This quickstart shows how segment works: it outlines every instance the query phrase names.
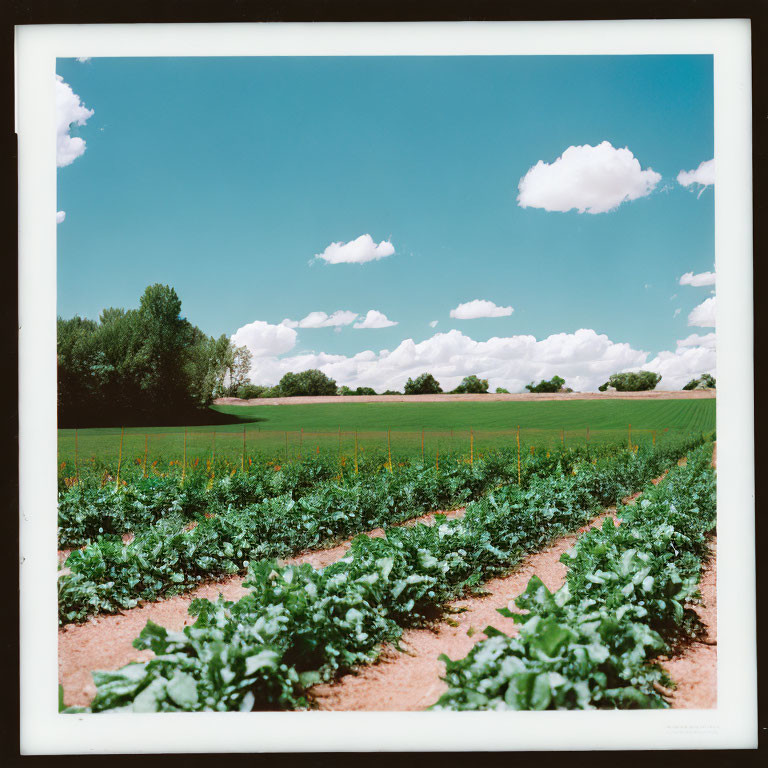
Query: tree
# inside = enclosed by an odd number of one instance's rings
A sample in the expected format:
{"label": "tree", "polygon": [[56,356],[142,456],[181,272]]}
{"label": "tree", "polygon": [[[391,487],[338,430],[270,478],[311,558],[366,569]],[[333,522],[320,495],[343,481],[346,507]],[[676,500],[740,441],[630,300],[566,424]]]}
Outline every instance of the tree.
{"label": "tree", "polygon": [[488,380],[480,379],[475,375],[471,375],[464,378],[460,384],[453,390],[453,393],[488,393]]}
{"label": "tree", "polygon": [[509,394],[509,390],[506,389],[501,387],[497,387],[495,391],[497,393]]}
{"label": "tree", "polygon": [[555,393],[560,391],[565,383],[565,380],[559,376],[555,375],[550,381],[542,380],[537,384],[535,386],[532,382],[525,387],[532,393]]}
{"label": "tree", "polygon": [[408,395],[429,394],[435,394],[442,393],[442,389],[436,379],[429,372],[423,373],[414,380],[409,377],[404,387],[404,394]]}
{"label": "tree", "polygon": [[331,379],[318,369],[310,369],[299,373],[287,372],[276,386],[282,396],[286,397],[299,396],[336,395],[337,387],[335,380]]}
{"label": "tree", "polygon": [[393,390],[386,390],[381,394],[388,395],[399,395],[403,394],[403,393]]}
{"label": "tree", "polygon": [[653,390],[663,377],[655,372],[641,370],[637,372],[616,373],[611,376],[608,381],[598,388],[601,391],[606,391],[607,387],[612,387],[618,391],[644,391]]}
{"label": "tree", "polygon": [[264,386],[247,383],[242,385],[237,389],[236,396],[241,399],[254,399],[265,396],[263,395],[269,388]]}
{"label": "tree", "polygon": [[716,380],[710,373],[704,373],[699,378],[695,378],[689,381],[683,388],[683,390],[705,389],[708,388],[716,389]]}

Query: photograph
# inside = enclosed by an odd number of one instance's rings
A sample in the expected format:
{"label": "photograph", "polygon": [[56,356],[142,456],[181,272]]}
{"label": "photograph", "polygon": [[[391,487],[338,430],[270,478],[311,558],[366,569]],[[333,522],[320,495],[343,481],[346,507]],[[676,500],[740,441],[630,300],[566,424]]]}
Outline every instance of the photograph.
{"label": "photograph", "polygon": [[34,469],[46,476],[45,536],[57,548],[44,551],[40,612],[56,659],[37,674],[56,698],[57,728],[158,714],[217,713],[230,717],[283,713],[289,729],[320,713],[481,713],[510,721],[544,710],[541,721],[621,710],[719,716],[724,654],[718,651],[718,597],[727,548],[718,565],[718,534],[731,511],[718,488],[718,435],[724,466],[740,461],[734,432],[750,422],[730,407],[753,394],[737,377],[753,364],[731,337],[751,325],[751,250],[744,253],[720,210],[720,178],[751,193],[717,149],[716,52],[578,52],[568,45],[535,53],[378,52],[374,23],[369,53],[327,50],[200,53],[122,52],[121,46],[57,45],[35,77],[50,86],[33,97],[57,136],[37,159],[41,177],[56,179],[34,203],[53,247],[48,262],[34,255],[27,268],[52,272],[45,314],[47,390],[40,409],[56,415]]}

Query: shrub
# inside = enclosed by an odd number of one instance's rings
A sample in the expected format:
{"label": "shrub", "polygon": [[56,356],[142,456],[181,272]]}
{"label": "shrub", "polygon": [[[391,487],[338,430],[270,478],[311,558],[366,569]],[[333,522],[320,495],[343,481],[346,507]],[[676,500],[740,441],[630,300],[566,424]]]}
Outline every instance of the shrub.
{"label": "shrub", "polygon": [[639,372],[616,373],[610,377],[609,381],[599,387],[599,391],[605,391],[609,386],[619,391],[642,391],[653,390],[662,379],[662,375],[649,371],[637,371]]}
{"label": "shrub", "polygon": [[555,393],[561,390],[565,383],[564,379],[556,375],[549,381],[541,380],[536,386],[532,382],[525,387],[532,393]]}
{"label": "shrub", "polygon": [[716,379],[708,373],[704,373],[699,378],[695,378],[688,382],[683,388],[683,390],[690,390],[706,388],[716,388]]}
{"label": "shrub", "polygon": [[403,393],[393,390],[386,390],[382,393],[385,395],[398,395],[403,394]]}
{"label": "shrub", "polygon": [[342,396],[358,395],[375,395],[377,394],[373,388],[367,387],[358,387],[353,390],[349,387],[344,385],[338,389],[338,394]]}
{"label": "shrub", "polygon": [[460,384],[452,391],[455,393],[488,393],[488,380],[480,379],[476,375],[471,375],[464,378]]}
{"label": "shrub", "polygon": [[508,394],[510,393],[508,389],[501,387],[497,387],[495,391],[496,393],[501,394]]}
{"label": "shrub", "polygon": [[236,396],[241,399],[251,399],[263,397],[265,392],[270,388],[261,385],[245,384],[239,387],[236,392]]}
{"label": "shrub", "polygon": [[404,387],[404,392],[406,395],[429,394],[437,394],[443,391],[435,378],[429,372],[423,373],[414,380],[409,378]]}

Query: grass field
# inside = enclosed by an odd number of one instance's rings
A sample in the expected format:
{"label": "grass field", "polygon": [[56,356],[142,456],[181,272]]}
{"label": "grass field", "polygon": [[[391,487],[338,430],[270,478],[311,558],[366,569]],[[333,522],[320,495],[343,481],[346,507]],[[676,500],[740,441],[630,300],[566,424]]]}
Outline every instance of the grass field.
{"label": "grass field", "polygon": [[[715,399],[698,400],[585,400],[533,402],[399,403],[353,403],[267,406],[214,406],[214,410],[239,417],[241,423],[189,428],[186,435],[186,460],[190,465],[214,458],[239,463],[244,456],[296,459],[312,453],[339,453],[351,456],[357,444],[359,452],[392,452],[393,459],[421,453],[423,429],[424,456],[434,457],[439,453],[468,453],[482,451],[515,444],[518,424],[523,447],[553,445],[564,441],[566,445],[629,440],[630,424],[633,444],[688,433],[708,432],[715,428]],[[179,428],[149,427],[124,429],[121,461],[126,463],[157,462],[161,466],[184,459],[185,431]],[[79,463],[92,462],[107,466],[116,465],[120,456],[121,429],[117,428],[77,429],[59,429],[59,462],[74,465],[76,453]]]}

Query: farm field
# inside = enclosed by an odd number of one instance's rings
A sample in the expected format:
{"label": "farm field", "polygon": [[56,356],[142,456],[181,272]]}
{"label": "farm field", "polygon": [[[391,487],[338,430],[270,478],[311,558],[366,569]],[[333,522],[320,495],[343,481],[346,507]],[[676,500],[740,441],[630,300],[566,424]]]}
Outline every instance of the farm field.
{"label": "farm field", "polygon": [[[412,461],[395,471],[365,471],[328,478],[333,462],[310,459],[275,471],[271,465],[254,467],[254,472],[202,482],[198,476],[185,488],[169,478],[151,478],[101,489],[92,481],[66,491],[60,504],[60,536],[86,545],[70,555],[59,578],[61,632],[86,642],[75,625],[91,614],[122,612],[123,630],[136,624],[129,617],[165,595],[171,599],[213,577],[221,580],[248,569],[237,602],[186,601],[185,633],[147,622],[133,646],[141,653],[128,666],[94,669],[93,711],[142,711],[292,709],[313,706],[311,687],[376,659],[386,641],[396,640],[406,627],[433,622],[447,602],[467,594],[496,574],[507,572],[528,555],[595,519],[602,507],[646,487],[640,518],[625,510],[619,516],[629,522],[614,539],[606,527],[571,569],[590,582],[594,556],[610,557],[601,568],[615,571],[620,582],[604,589],[610,625],[618,597],[630,619],[621,623],[618,646],[607,640],[617,629],[592,639],[586,680],[571,678],[565,688],[544,693],[544,677],[529,691],[527,671],[505,701],[511,708],[667,706],[655,685],[668,680],[647,660],[666,647],[663,635],[695,632],[686,604],[694,595],[697,570],[706,550],[705,535],[714,525],[714,489],[709,447],[693,434],[657,445],[566,447],[524,456],[509,451],[439,469]],[[548,599],[538,609],[534,579],[519,605],[544,614],[546,631],[529,628],[525,635],[532,644],[583,643],[570,627],[579,627],[580,590],[573,592],[573,617],[547,614]],[[343,558],[315,570],[310,564],[288,565],[277,559],[376,527],[383,526],[380,537],[357,536]],[[678,573],[667,558],[638,552],[638,537],[665,553],[674,529],[665,530],[662,542],[654,519],[669,519],[669,504],[675,504],[675,526],[691,545]],[[485,708],[469,682],[461,691],[453,683],[440,707]],[[464,515],[402,528],[391,528],[430,509],[450,508],[465,501]],[[112,648],[109,616],[82,631]],[[645,629],[632,601],[647,599],[657,606]],[[689,465],[673,470],[655,492],[647,484],[686,455]],[[90,702],[93,695],[77,689],[74,698],[64,690],[64,702],[78,706]],[[126,525],[133,540],[102,532],[105,523]],[[457,664],[474,665],[473,656],[448,666],[449,677]],[[513,642],[509,652],[529,661]],[[623,668],[633,679],[614,679]]]}
{"label": "farm field", "polygon": [[131,465],[146,463],[158,471],[168,471],[170,462],[184,462],[185,448],[187,465],[223,462],[222,469],[243,464],[243,458],[275,458],[293,460],[312,454],[352,456],[356,449],[363,454],[392,455],[393,460],[421,455],[433,462],[440,455],[477,453],[516,445],[518,424],[522,448],[616,443],[630,439],[639,444],[694,433],[711,432],[715,427],[715,399],[678,399],[618,400],[619,399],[524,402],[389,403],[340,403],[301,405],[213,406],[217,412],[237,416],[242,423],[191,427],[186,429],[157,427],[126,428],[121,442],[121,428],[59,429],[58,439],[61,474],[74,474],[76,457],[82,467],[89,462],[97,467],[115,469],[119,460]]}

